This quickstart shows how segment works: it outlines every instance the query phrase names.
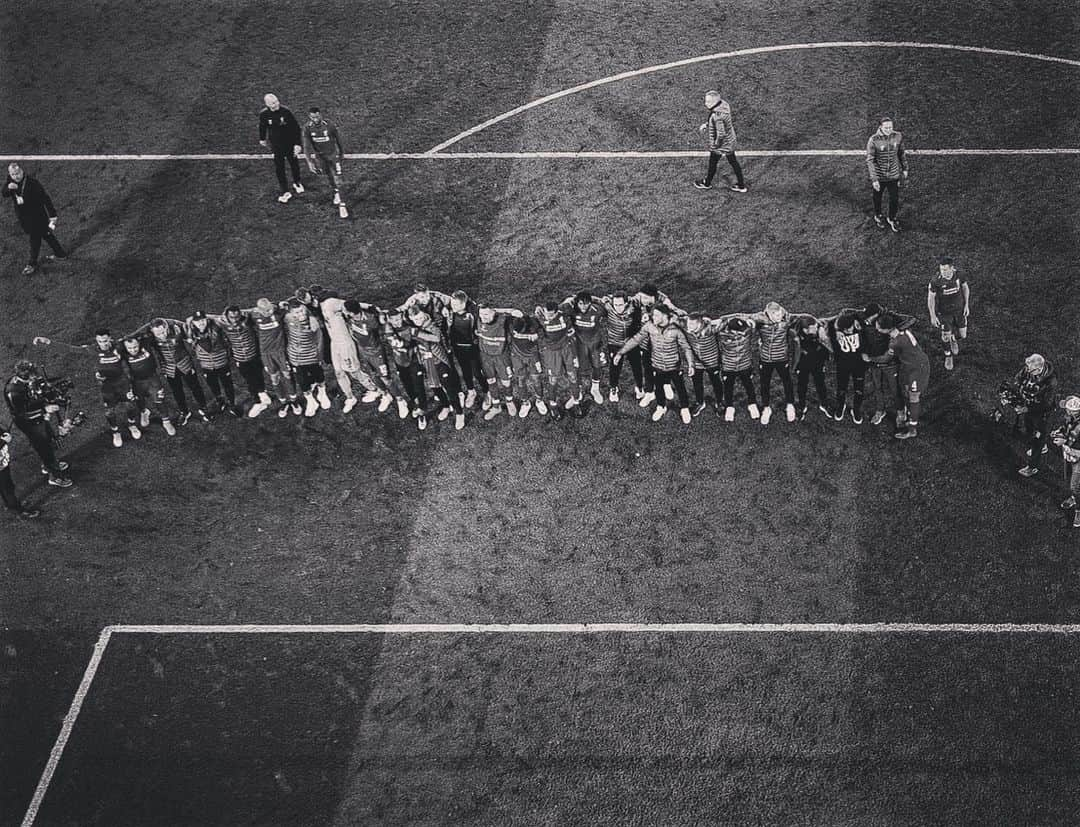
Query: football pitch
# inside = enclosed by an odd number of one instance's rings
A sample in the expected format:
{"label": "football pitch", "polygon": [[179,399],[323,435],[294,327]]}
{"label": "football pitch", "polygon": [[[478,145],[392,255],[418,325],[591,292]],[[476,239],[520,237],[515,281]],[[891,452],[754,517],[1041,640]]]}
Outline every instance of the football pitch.
{"label": "football pitch", "polygon": [[[1080,390],[1075,339],[1077,225],[1072,204],[1080,181],[1080,11],[1067,2],[902,3],[646,2],[156,2],[51,0],[0,9],[0,157],[21,159],[52,193],[73,259],[23,279],[26,240],[9,218],[0,237],[0,368],[26,355],[78,381],[77,401],[92,417],[64,446],[76,486],[49,489],[25,440],[15,440],[15,485],[43,518],[0,525],[0,825],[650,824],[1076,824],[1080,806],[1079,538],[1056,505],[1065,495],[1060,454],[1048,457],[1038,478],[1020,480],[1024,442],[990,417],[999,384],[1037,350],[1056,365],[1063,395]],[[630,398],[557,423],[471,416],[463,432],[436,423],[426,432],[370,407],[300,419],[217,420],[111,448],[86,357],[30,347],[34,335],[86,342],[99,325],[126,332],[156,315],[180,317],[320,283],[382,305],[399,302],[417,281],[528,310],[542,301],[654,282],[690,311],[758,311],[769,299],[818,316],[874,301],[921,317],[916,330],[934,365],[919,439],[897,444],[890,430],[809,415],[805,422],[698,419],[655,423]],[[316,104],[342,129],[349,221],[338,220],[323,180],[287,205],[277,204],[271,162],[257,145],[257,113],[268,90],[299,114]],[[898,235],[873,228],[862,147],[879,114],[892,113],[912,152]],[[702,91],[719,86],[732,102],[750,193],[700,192]],[[941,254],[951,254],[972,285],[971,336],[950,374],[926,317],[926,284]]]}

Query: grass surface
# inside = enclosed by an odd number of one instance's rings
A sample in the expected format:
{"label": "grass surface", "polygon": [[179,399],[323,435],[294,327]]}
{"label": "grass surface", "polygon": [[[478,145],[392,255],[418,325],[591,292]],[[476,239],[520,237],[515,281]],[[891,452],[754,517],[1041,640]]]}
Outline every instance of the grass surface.
{"label": "grass surface", "polygon": [[[275,203],[269,163],[50,164],[36,169],[61,211],[60,235],[76,256],[30,281],[19,278],[26,240],[13,225],[0,237],[0,366],[31,352],[32,336],[88,341],[100,323],[122,332],[150,318],[290,293],[298,283],[322,282],[385,303],[403,296],[417,279],[526,307],[578,288],[658,283],[685,308],[756,309],[773,297],[795,310],[825,313],[872,299],[925,316],[925,282],[942,252],[952,253],[972,282],[972,338],[953,375],[937,369],[937,345],[925,323],[917,331],[935,358],[924,431],[916,444],[894,445],[886,431],[824,422],[652,424],[630,401],[558,425],[472,419],[463,434],[337,411],[303,423],[263,420],[187,427],[172,441],[158,430],[114,452],[103,431],[89,366],[83,357],[33,350],[52,370],[79,378],[78,402],[94,413],[68,445],[77,487],[48,490],[21,439],[16,442],[15,480],[47,516],[39,524],[5,521],[0,545],[0,621],[7,631],[0,678],[1,822],[16,822],[27,801],[100,626],[112,623],[509,620],[1075,621],[1079,598],[1074,539],[1053,505],[1062,495],[1058,459],[1022,486],[1015,475],[1022,446],[984,418],[1000,380],[1034,349],[1058,366],[1066,389],[1076,380],[1072,319],[1077,231],[1069,220],[1080,160],[914,158],[898,238],[870,229],[868,192],[860,159],[747,159],[751,195],[693,191],[698,160],[350,164],[347,197],[355,220],[339,222],[322,183],[284,209]],[[132,787],[86,787],[87,746],[133,769],[149,759],[162,769],[144,799],[172,802],[211,778],[199,758],[226,728],[240,733],[216,766],[223,769],[218,790],[200,805],[234,794],[236,823],[661,819],[761,823],[1069,823],[1069,642],[973,643],[970,639],[801,645],[788,641],[648,641],[609,650],[509,641],[262,645],[266,669],[240,643],[139,643],[169,674],[188,676],[141,698],[154,711],[125,716],[114,711],[139,699],[140,654],[112,648],[46,823],[112,822]],[[314,102],[341,125],[348,151],[418,151],[535,97],[619,71],[744,46],[850,39],[943,41],[1077,57],[1072,4],[68,3],[0,9],[0,149],[4,152],[216,152],[255,150],[255,114],[263,91],[274,89],[298,113]],[[719,84],[734,103],[742,146],[758,148],[860,147],[875,116],[893,110],[912,147],[1078,146],[1077,71],[1035,62],[909,50],[829,50],[709,63],[638,78],[534,109],[463,142],[457,149],[683,149],[696,147],[701,91]],[[194,716],[186,702],[209,682],[237,698],[259,686],[295,686],[287,698],[268,689]],[[268,779],[282,746],[310,736],[291,793]],[[156,742],[152,715],[167,715],[170,729]],[[396,769],[404,755],[446,756]],[[180,753],[154,753],[149,743],[180,744]]]}

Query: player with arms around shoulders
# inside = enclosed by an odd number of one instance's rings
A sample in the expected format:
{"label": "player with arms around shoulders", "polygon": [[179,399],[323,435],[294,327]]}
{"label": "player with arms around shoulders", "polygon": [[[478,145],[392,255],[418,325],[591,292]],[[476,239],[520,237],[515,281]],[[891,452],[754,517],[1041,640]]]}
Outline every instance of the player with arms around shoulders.
{"label": "player with arms around shoulders", "polygon": [[501,413],[504,405],[509,417],[516,417],[518,412],[513,393],[513,370],[510,350],[511,320],[523,317],[523,313],[517,309],[496,307],[484,300],[477,304],[476,335],[483,374],[486,378],[488,386],[485,421],[489,421]]}
{"label": "player with arms around shoulders", "polygon": [[309,119],[303,128],[302,137],[304,152],[309,171],[316,175],[324,171],[333,189],[333,204],[337,206],[340,219],[347,219],[349,215],[348,209],[341,195],[341,164],[344,154],[339,132],[336,125],[323,117],[318,107],[312,107],[309,112]]}
{"label": "player with arms around shoulders", "polygon": [[141,428],[149,427],[152,415],[159,415],[164,430],[171,437],[177,433],[172,421],[173,411],[164,403],[164,388],[159,375],[157,361],[153,353],[143,345],[139,337],[129,336],[123,340],[123,356],[127,366],[135,399],[141,411]]}
{"label": "player with arms around shoulders", "polygon": [[944,363],[946,370],[952,370],[954,366],[954,358],[960,353],[959,340],[967,338],[967,325],[969,314],[970,288],[965,277],[958,274],[951,257],[943,256],[939,262],[939,274],[929,281],[927,297],[927,304],[932,327],[941,329],[941,339],[945,350]]}
{"label": "player with arms around shoulders", "polygon": [[906,425],[893,435],[898,439],[904,440],[917,437],[917,430],[922,406],[928,386],[930,368],[928,358],[910,329],[901,329],[905,318],[893,312],[885,312],[880,315],[874,323],[877,330],[890,335],[890,347],[883,357],[870,357],[864,353],[863,358],[868,361],[895,361],[898,369],[899,389],[903,401]]}
{"label": "player with arms around shoulders", "polygon": [[650,345],[651,358],[658,401],[652,416],[652,421],[659,421],[666,414],[669,403],[668,388],[673,388],[678,397],[683,424],[690,424],[692,417],[689,400],[680,366],[685,364],[687,374],[693,378],[695,371],[695,357],[686,334],[683,329],[672,321],[673,314],[669,309],[659,304],[653,304],[650,320],[620,348],[615,357],[620,360],[633,349],[648,340]]}

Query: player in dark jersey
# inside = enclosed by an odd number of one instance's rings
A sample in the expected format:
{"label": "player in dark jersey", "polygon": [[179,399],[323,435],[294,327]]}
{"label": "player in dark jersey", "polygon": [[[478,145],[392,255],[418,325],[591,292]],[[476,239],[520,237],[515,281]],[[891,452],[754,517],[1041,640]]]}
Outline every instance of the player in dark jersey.
{"label": "player in dark jersey", "polygon": [[473,408],[477,399],[477,390],[484,391],[487,386],[487,381],[483,373],[476,338],[477,306],[464,291],[458,290],[451,296],[449,304],[444,310],[447,337],[463,383],[466,391],[463,403],[465,408]]}
{"label": "player in dark jersey", "polygon": [[178,411],[177,424],[184,425],[192,417],[185,394],[185,385],[194,398],[197,406],[196,414],[201,421],[210,422],[206,413],[207,401],[190,352],[187,347],[184,322],[176,319],[156,318],[129,334],[140,338],[144,346],[156,356],[161,371],[173,395]]}
{"label": "player in dark jersey", "polygon": [[251,315],[259,345],[260,358],[279,404],[278,417],[283,419],[291,412],[297,416],[303,412],[292,376],[292,369],[287,356],[284,316],[287,304],[283,302],[276,304],[266,297],[259,298]]}
{"label": "player in dark jersey", "polygon": [[528,315],[524,315],[511,323],[511,359],[515,398],[521,400],[518,414],[519,418],[526,418],[534,406],[541,416],[547,416],[549,411],[544,398],[543,378],[544,374],[539,345],[541,334],[541,327],[538,320]]}
{"label": "player in dark jersey", "polygon": [[338,207],[339,217],[344,220],[350,216],[340,192],[342,171],[341,166],[344,153],[337,126],[322,117],[319,107],[312,107],[309,112],[309,120],[302,129],[302,139],[305,156],[309,170],[312,174],[317,175],[324,171],[333,189],[333,203]]}
{"label": "player in dark jersey", "polygon": [[[395,373],[391,371],[385,354],[383,336],[384,314],[377,306],[349,298],[340,306],[357,364],[355,375],[365,383],[365,392],[361,398],[364,403],[379,401],[378,411],[385,412],[396,399],[400,419],[408,418],[409,407],[405,392]],[[347,400],[346,407],[352,409]]]}
{"label": "player in dark jersey", "polygon": [[941,257],[939,264],[939,274],[928,283],[927,304],[932,327],[941,329],[941,338],[945,352],[944,363],[946,370],[953,370],[954,360],[960,351],[959,340],[966,339],[969,310],[970,290],[967,280],[957,273],[952,257]]}
{"label": "player in dark jersey", "polygon": [[[579,365],[575,341],[575,332],[569,317],[556,302],[549,302],[544,306],[536,306],[535,315],[540,324],[539,350],[547,382],[549,412],[552,420],[561,420],[563,407],[578,417],[586,415],[580,404],[582,398],[578,382]],[[564,390],[567,399],[564,406],[559,405],[560,387]]]}
{"label": "player in dark jersey", "polygon": [[817,394],[819,411],[828,417],[832,417],[827,393],[825,371],[830,354],[829,341],[825,333],[824,325],[817,319],[811,316],[802,316],[795,326],[797,353],[795,370],[796,374],[797,413],[799,421],[804,420],[807,412],[807,395],[809,384],[812,378]]}
{"label": "player in dark jersey", "polygon": [[382,338],[390,359],[393,363],[389,381],[392,394],[405,397],[408,401],[412,416],[417,419],[418,429],[422,431],[427,428],[426,409],[426,386],[424,368],[420,363],[416,348],[415,331],[407,322],[402,311],[398,308],[392,308],[383,312]]}
{"label": "player in dark jersey", "polygon": [[174,436],[177,432],[172,422],[173,412],[164,399],[164,387],[159,377],[157,361],[152,352],[144,347],[140,339],[134,336],[129,336],[123,340],[124,353],[122,354],[126,362],[136,403],[140,407],[141,428],[149,427],[152,415],[160,417],[163,429],[170,436]]}
{"label": "player in dark jersey", "polygon": [[865,378],[868,362],[863,358],[861,325],[855,312],[843,310],[839,315],[825,319],[827,333],[836,365],[836,397],[833,416],[836,421],[842,421],[848,409],[846,404],[848,385],[852,387],[853,396],[850,410],[852,421],[856,424],[863,424],[862,409],[865,392]]}
{"label": "player in dark jersey", "polygon": [[[604,306],[593,298],[592,293],[583,290],[563,301],[561,307],[566,312],[575,331],[575,344],[579,366],[579,377],[583,386],[586,381],[590,382],[589,392],[592,399],[598,405],[603,404],[604,397],[600,389],[600,382],[607,367],[608,359],[606,336],[606,327],[607,313]],[[584,388],[579,389],[579,395],[583,394]]]}
{"label": "player in dark jersey", "polygon": [[247,414],[249,418],[254,418],[271,406],[272,400],[266,391],[265,372],[259,351],[259,341],[251,310],[243,310],[235,305],[227,306],[221,315],[208,314],[208,318],[220,327],[227,340],[231,357],[245,383],[252,401]]}
{"label": "player in dark jersey", "polygon": [[[900,330],[903,318],[897,314],[886,311],[876,320],[875,325],[879,332],[887,332],[890,337],[890,346],[886,355],[877,358],[886,361],[895,360],[898,367],[899,386],[904,401],[906,427],[895,433],[895,438],[903,440],[917,437],[919,420],[928,385],[930,368],[928,358],[910,329]],[[863,360],[871,361],[872,357],[862,353]]]}
{"label": "player in dark jersey", "polygon": [[477,342],[484,375],[488,381],[485,421],[489,421],[500,414],[504,405],[509,416],[516,417],[518,412],[513,393],[513,373],[511,357],[510,328],[513,319],[522,317],[523,313],[517,309],[493,307],[490,303],[480,301],[477,306]]}

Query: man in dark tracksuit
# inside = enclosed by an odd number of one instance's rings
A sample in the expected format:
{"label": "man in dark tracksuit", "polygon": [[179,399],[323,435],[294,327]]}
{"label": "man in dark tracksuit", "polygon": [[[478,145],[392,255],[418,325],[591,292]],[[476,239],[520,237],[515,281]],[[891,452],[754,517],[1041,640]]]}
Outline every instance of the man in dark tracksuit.
{"label": "man in dark tracksuit", "polygon": [[292,198],[285,172],[285,164],[288,160],[293,181],[292,189],[298,194],[303,193],[304,188],[300,180],[300,170],[296,152],[301,150],[302,137],[300,125],[291,111],[280,104],[278,98],[272,94],[267,94],[264,98],[265,107],[260,113],[259,137],[261,146],[273,149],[275,168],[280,190],[279,202],[286,203]]}
{"label": "man in dark tracksuit", "polygon": [[[899,232],[900,228],[897,218],[899,203],[899,180],[908,178],[908,169],[901,132],[894,131],[892,119],[887,117],[881,120],[878,130],[869,138],[866,149],[868,171],[873,191],[874,217],[875,224],[880,228],[884,228],[886,220],[892,232]],[[887,219],[883,220],[882,211],[882,201],[883,189],[889,192],[889,211]]]}
{"label": "man in dark tracksuit", "polygon": [[57,219],[57,213],[48,194],[38,181],[25,173],[17,162],[8,165],[8,174],[5,186],[2,192],[3,197],[12,199],[16,215],[22,228],[30,238],[30,259],[28,264],[23,270],[23,275],[29,275],[37,271],[40,248],[43,240],[50,246],[55,257],[59,259],[67,258],[67,254],[53,232]]}

